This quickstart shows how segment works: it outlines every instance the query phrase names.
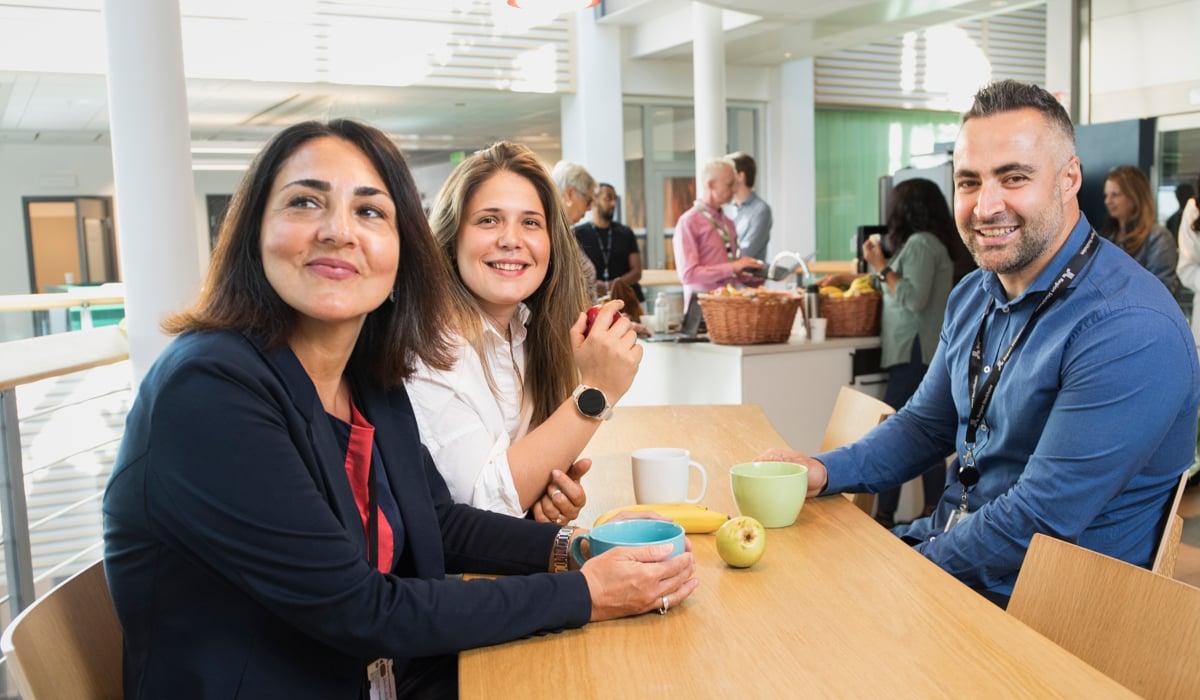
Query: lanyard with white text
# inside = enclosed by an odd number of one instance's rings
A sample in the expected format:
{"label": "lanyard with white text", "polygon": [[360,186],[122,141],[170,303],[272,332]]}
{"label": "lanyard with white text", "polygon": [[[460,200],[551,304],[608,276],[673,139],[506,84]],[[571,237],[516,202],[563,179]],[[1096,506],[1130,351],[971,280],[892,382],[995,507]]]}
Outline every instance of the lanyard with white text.
{"label": "lanyard with white text", "polygon": [[602,259],[604,264],[601,274],[601,281],[609,281],[609,271],[613,241],[613,237],[612,228],[606,229],[607,233],[608,244],[606,247],[601,241],[600,233],[601,229],[593,224],[593,229],[595,233],[597,241],[597,245],[600,250]]}
{"label": "lanyard with white text", "polygon": [[696,208],[716,229],[723,242],[727,256],[730,261],[736,260],[738,256],[738,252],[737,248],[726,229],[706,210],[704,206],[697,203]]}
{"label": "lanyard with white text", "polygon": [[[1016,334],[1007,348],[992,367],[983,367],[984,341],[988,317],[995,301],[990,299],[983,313],[968,363],[968,394],[971,404],[964,441],[965,452],[960,461],[958,479],[963,488],[959,510],[952,513],[945,527],[947,531],[965,517],[968,511],[968,490],[979,482],[980,474],[975,459],[975,445],[977,433],[997,386],[1002,372],[1017,347],[1045,310],[1066,291],[1071,281],[1081,273],[1097,249],[1099,238],[1093,229],[1075,255],[1060,272],[1051,286],[1042,296],[1030,317]],[[981,385],[979,381],[981,373],[987,375]]]}

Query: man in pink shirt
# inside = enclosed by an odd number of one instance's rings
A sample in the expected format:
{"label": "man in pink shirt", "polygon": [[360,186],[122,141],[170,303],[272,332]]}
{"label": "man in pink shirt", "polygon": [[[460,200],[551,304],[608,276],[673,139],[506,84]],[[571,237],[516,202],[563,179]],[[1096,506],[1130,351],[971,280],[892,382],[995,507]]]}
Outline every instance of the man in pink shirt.
{"label": "man in pink shirt", "polygon": [[702,194],[693,207],[681,216],[676,225],[673,237],[673,245],[676,267],[684,286],[684,303],[686,309],[694,293],[706,292],[729,283],[755,286],[762,283],[761,279],[743,273],[747,270],[760,269],[764,266],[763,262],[740,254],[734,222],[723,214],[721,207],[733,198],[735,179],[734,168],[726,161],[718,159],[707,162],[702,172]]}

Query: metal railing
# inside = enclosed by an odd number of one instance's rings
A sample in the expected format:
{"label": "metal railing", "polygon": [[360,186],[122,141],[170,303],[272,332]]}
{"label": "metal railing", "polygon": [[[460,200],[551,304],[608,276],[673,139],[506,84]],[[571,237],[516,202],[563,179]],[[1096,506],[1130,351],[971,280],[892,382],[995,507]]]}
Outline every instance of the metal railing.
{"label": "metal railing", "polygon": [[[50,530],[53,524],[67,521],[100,501],[102,471],[109,469],[123,430],[124,412],[132,398],[128,374],[117,372],[116,386],[109,384],[96,393],[51,402],[52,396],[45,397],[50,406],[39,406],[21,416],[18,410],[17,390],[47,379],[65,382],[76,373],[127,360],[129,347],[122,331],[114,326],[0,343],[0,515],[4,519],[2,544],[7,580],[7,594],[0,598],[0,604],[8,602],[12,618],[36,599],[36,585],[51,579],[100,548],[101,542],[92,540],[64,556],[52,546],[40,559],[58,558],[35,569],[31,537],[37,532]],[[105,399],[121,404],[103,417],[118,424],[99,426],[102,439],[68,449],[66,453],[43,456],[26,464],[23,446],[23,429],[35,433],[43,430],[65,412],[86,409],[90,403]],[[73,475],[64,488],[55,489],[53,469],[96,454],[101,467],[78,484],[79,475]],[[39,507],[48,512],[30,523],[27,486],[34,487],[34,477],[47,478],[48,492]],[[55,501],[65,493],[69,502]],[[77,432],[72,424],[65,432]],[[90,536],[90,527],[82,535]],[[110,449],[113,455],[101,454]]]}

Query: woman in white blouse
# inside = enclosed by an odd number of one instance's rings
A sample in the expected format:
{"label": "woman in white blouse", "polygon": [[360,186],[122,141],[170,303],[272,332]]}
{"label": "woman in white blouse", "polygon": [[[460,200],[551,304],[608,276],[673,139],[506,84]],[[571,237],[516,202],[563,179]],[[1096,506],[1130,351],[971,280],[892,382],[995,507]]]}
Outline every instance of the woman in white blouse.
{"label": "woman in white blouse", "polygon": [[[578,246],[566,223],[559,194],[544,167],[527,147],[501,141],[461,162],[444,185],[431,212],[431,228],[452,269],[451,295],[457,334],[456,364],[448,372],[420,365],[407,385],[423,439],[456,501],[519,516],[532,509],[534,518],[563,523],[576,516],[585,499],[579,480],[591,464],[588,460],[575,461],[609,410],[629,388],[643,353],[629,321],[621,316],[611,327],[598,321],[585,338],[586,284],[582,277]],[[622,305],[612,301],[601,310],[600,318],[612,318]]]}
{"label": "woman in white blouse", "polygon": [[[1191,325],[1196,340],[1200,344],[1200,209],[1197,205],[1197,198],[1191,198],[1187,203],[1182,214],[1178,232],[1179,254],[1177,268],[1177,273],[1182,285],[1198,293],[1193,302]],[[1200,186],[1200,177],[1196,182]]]}

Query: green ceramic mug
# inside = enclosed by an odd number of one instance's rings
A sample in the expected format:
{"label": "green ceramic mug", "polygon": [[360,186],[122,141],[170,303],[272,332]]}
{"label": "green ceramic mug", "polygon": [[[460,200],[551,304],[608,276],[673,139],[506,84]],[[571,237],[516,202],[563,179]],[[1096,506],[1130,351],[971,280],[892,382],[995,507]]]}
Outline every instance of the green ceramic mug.
{"label": "green ceramic mug", "polygon": [[790,526],[795,522],[804,503],[808,486],[808,470],[806,466],[787,462],[750,462],[734,465],[730,470],[731,489],[740,513],[758,520],[765,528],[777,528]]}

